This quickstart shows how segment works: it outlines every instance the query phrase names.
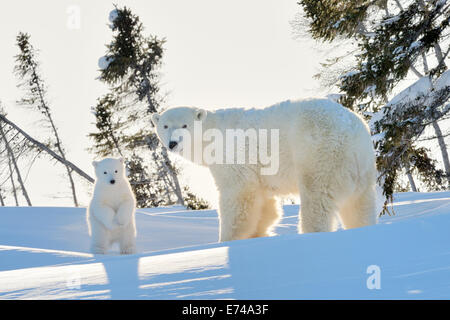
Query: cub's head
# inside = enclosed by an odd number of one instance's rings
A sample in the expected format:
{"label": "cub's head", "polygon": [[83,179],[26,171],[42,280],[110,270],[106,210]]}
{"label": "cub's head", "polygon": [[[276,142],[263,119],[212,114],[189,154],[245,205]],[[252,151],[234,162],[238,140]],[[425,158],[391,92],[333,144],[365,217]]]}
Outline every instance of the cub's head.
{"label": "cub's head", "polygon": [[116,185],[125,180],[126,180],[124,161],[123,158],[105,158],[100,161],[93,161],[92,163],[95,169],[96,182],[108,185]]}
{"label": "cub's head", "polygon": [[[179,107],[166,110],[161,114],[152,114],[152,121],[156,128],[157,134],[163,145],[171,151],[186,156],[186,152],[182,153],[188,148],[192,148],[194,141],[194,123],[204,121],[207,115],[206,110],[190,107]],[[185,140],[190,139],[190,142]]]}

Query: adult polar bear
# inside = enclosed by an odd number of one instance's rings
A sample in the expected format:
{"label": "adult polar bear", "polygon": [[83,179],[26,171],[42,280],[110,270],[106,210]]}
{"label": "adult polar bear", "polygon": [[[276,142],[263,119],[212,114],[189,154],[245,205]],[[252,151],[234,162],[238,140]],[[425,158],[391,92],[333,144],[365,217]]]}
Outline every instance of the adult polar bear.
{"label": "adult polar bear", "polygon": [[179,107],[166,110],[160,115],[154,113],[152,120],[156,127],[158,136],[164,145],[174,152],[179,153],[190,145],[194,148],[195,143],[201,143],[201,150],[205,151],[204,137],[189,144],[181,138],[180,130],[187,130],[193,140],[195,126],[201,121],[203,132],[213,128],[222,132],[224,137],[226,129],[265,129],[269,130],[278,129],[279,137],[279,170],[270,176],[261,174],[262,164],[234,164],[202,163],[209,167],[219,192],[219,210],[220,230],[219,241],[242,239],[272,235],[271,231],[281,217],[281,211],[278,205],[277,196],[300,193],[301,207],[298,230],[302,233],[330,231],[334,230],[338,218],[346,229],[376,224],[375,200],[376,170],[374,152],[369,130],[364,121],[357,115],[339,104],[327,99],[310,99],[305,100],[283,102],[264,109],[237,109],[233,108],[214,111],[208,111],[191,107]]}

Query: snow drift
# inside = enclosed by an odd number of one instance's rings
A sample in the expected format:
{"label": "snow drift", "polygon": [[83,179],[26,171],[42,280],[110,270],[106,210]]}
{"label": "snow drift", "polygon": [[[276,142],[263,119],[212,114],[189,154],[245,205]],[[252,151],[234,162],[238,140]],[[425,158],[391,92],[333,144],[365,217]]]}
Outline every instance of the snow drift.
{"label": "snow drift", "polygon": [[[401,299],[448,299],[450,295],[450,192],[432,193],[406,193],[396,195],[394,204],[395,216],[383,216],[376,226],[335,232],[298,235],[296,231],[298,205],[284,206],[285,216],[276,230],[279,236],[221,243],[216,243],[218,223],[215,210],[187,211],[180,207],[159,208],[139,210],[136,217],[138,230],[137,243],[138,254],[126,256],[117,255],[95,256],[88,253],[89,242],[83,208],[0,208],[0,299]],[[380,271],[380,289],[371,290],[367,287],[371,266],[377,266]]]}

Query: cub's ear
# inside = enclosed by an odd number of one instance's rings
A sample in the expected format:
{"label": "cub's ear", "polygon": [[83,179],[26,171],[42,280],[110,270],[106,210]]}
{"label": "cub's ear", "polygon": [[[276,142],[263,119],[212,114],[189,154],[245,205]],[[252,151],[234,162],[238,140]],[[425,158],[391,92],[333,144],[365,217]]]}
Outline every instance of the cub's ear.
{"label": "cub's ear", "polygon": [[199,121],[203,121],[206,117],[207,115],[207,111],[202,109],[196,109],[195,112],[195,120]]}
{"label": "cub's ear", "polygon": [[156,126],[157,126],[158,121],[159,123],[160,115],[157,113],[153,113],[151,117],[151,120],[155,127]]}
{"label": "cub's ear", "polygon": [[125,158],[121,157],[117,159],[123,164],[124,163],[124,159]]}
{"label": "cub's ear", "polygon": [[97,166],[99,162],[97,161],[93,161],[92,164],[94,168]]}

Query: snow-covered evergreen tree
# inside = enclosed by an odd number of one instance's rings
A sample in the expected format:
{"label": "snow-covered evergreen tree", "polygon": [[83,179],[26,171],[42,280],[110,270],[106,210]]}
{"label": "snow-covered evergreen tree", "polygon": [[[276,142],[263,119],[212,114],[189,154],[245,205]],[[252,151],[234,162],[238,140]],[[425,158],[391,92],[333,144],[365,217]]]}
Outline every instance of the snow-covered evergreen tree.
{"label": "snow-covered evergreen tree", "polygon": [[[340,76],[339,87],[343,94],[340,100],[345,106],[364,113],[368,117],[373,116],[371,122],[378,154],[377,163],[385,195],[390,198],[400,172],[405,168],[407,173],[414,170],[430,188],[441,188],[445,177],[450,181],[450,167],[445,143],[438,121],[446,117],[450,82],[446,83],[441,75],[447,68],[445,61],[450,49],[448,44],[449,18],[449,4],[447,0],[419,1],[382,0],[378,1],[326,1],[300,0],[309,22],[310,32],[314,38],[331,41],[342,38],[352,39],[358,46],[355,64],[351,70]],[[439,144],[446,174],[437,169],[427,150],[418,146],[416,142],[428,125],[434,128]],[[391,99],[392,93],[399,85],[404,83],[408,73],[417,76],[418,80],[406,90]],[[430,56],[434,56],[435,60],[431,66]]]}
{"label": "snow-covered evergreen tree", "polygon": [[95,124],[98,131],[90,134],[88,136],[93,139],[94,143],[93,147],[89,150],[101,156],[105,156],[117,154],[123,157],[124,156],[121,145],[124,144],[122,140],[123,136],[121,129],[128,124],[124,121],[120,121],[120,113],[118,99],[115,98],[114,94],[109,93],[98,99],[97,104],[92,110],[96,120]]}
{"label": "snow-covered evergreen tree", "polygon": [[113,40],[107,46],[106,54],[99,59],[100,75],[99,79],[110,86],[110,93],[101,98],[93,109],[98,131],[89,135],[94,141],[93,151],[101,156],[112,155],[121,155],[126,157],[130,181],[139,206],[156,206],[176,203],[184,204],[184,194],[178,178],[178,171],[170,159],[166,149],[158,140],[151,121],[151,114],[160,111],[160,105],[163,99],[159,92],[159,71],[163,54],[163,47],[164,41],[153,36],[148,37],[143,34],[143,26],[138,16],[134,14],[126,7],[120,8],[116,7],[110,14],[110,27],[113,33]]}

